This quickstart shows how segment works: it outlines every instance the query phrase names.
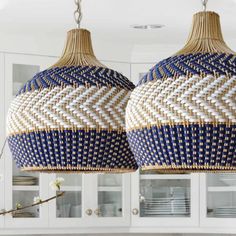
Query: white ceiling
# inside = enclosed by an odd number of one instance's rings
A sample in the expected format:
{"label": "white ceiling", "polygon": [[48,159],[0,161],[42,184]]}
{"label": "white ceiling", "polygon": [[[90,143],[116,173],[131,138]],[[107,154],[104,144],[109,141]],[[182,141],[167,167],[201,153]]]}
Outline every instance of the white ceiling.
{"label": "white ceiling", "polygon": [[[201,0],[83,0],[83,15],[82,26],[88,28],[95,35],[101,38],[127,42],[136,44],[151,43],[180,43],[186,39],[191,22],[192,14],[202,9]],[[10,0],[5,8],[0,11],[0,31],[10,33],[36,34],[60,36],[75,26],[73,15],[75,9],[74,0]],[[209,0],[208,9],[220,13],[225,38],[229,40],[236,39],[236,0]],[[150,31],[136,30],[129,28],[134,24],[165,24],[165,28]]]}

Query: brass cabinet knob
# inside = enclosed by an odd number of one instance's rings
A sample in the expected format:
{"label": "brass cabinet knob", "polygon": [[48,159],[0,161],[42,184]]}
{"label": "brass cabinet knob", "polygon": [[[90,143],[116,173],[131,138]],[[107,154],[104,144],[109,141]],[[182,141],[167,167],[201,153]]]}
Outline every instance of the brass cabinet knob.
{"label": "brass cabinet knob", "polygon": [[91,216],[93,212],[92,209],[87,209],[85,213],[89,216]]}
{"label": "brass cabinet knob", "polygon": [[101,210],[100,209],[96,209],[94,212],[95,215],[100,216],[101,214]]}
{"label": "brass cabinet knob", "polygon": [[136,208],[135,207],[132,211],[133,216],[134,215],[138,215],[139,214],[139,210]]}

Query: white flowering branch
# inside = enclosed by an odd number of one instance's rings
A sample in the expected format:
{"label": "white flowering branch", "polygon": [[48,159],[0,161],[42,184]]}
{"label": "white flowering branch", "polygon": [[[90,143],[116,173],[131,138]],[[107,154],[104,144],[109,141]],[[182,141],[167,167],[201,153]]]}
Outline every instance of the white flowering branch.
{"label": "white flowering branch", "polygon": [[14,209],[3,211],[0,212],[0,215],[13,214],[20,211],[33,207],[44,204],[48,202],[63,196],[66,193],[64,192],[60,192],[56,194],[56,195],[45,200],[40,200],[40,199],[36,202],[30,205],[24,206],[19,205],[21,204],[17,204],[15,209]]}
{"label": "white flowering branch", "polygon": [[32,204],[25,206],[21,206],[21,204],[19,203],[17,203],[15,209],[8,210],[4,211],[0,211],[0,215],[13,214],[20,211],[33,207],[44,204],[58,198],[63,196],[66,193],[64,192],[60,192],[61,187],[62,183],[63,181],[64,183],[64,178],[60,177],[59,177],[52,181],[51,181],[49,185],[50,185],[53,190],[58,191],[55,196],[49,198],[44,200],[41,200],[39,196],[35,197],[34,200],[33,204]]}
{"label": "white flowering branch", "polygon": [[[44,204],[58,198],[63,196],[66,193],[64,192],[60,192],[61,186],[64,181],[64,178],[60,177],[57,177],[55,181],[51,181],[49,185],[50,185],[52,189],[59,192],[54,196],[44,200],[41,200],[39,196],[35,197],[32,205],[23,206],[19,203],[17,203],[15,208],[10,210],[8,210],[0,211],[0,216],[3,215],[10,214],[14,214],[23,210],[37,206]],[[5,139],[4,143],[1,149],[0,150],[0,159],[2,158],[7,141],[7,139]],[[0,176],[0,182],[2,178],[2,177],[1,173]]]}

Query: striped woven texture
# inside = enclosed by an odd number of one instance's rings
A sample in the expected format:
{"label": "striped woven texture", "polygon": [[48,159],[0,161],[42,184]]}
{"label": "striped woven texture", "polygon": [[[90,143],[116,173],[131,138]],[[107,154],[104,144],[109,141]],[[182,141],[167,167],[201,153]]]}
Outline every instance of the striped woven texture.
{"label": "striped woven texture", "polygon": [[146,75],[141,80],[132,93],[126,109],[126,126],[128,134],[128,139],[132,150],[138,163],[144,170],[149,169],[153,169],[166,172],[183,171],[236,171],[236,61],[235,55],[219,54],[199,54],[193,54],[176,56],[167,59],[159,63]]}
{"label": "striped woven texture", "polygon": [[134,88],[134,85],[125,77],[121,74],[113,70],[106,68],[91,66],[72,66],[68,67],[60,67],[48,69],[43,71],[39,73],[31,80],[27,82],[19,92],[19,94],[24,93],[28,91],[41,90],[47,88],[58,87],[64,87],[70,85],[74,87],[83,86],[95,86],[99,87],[104,86],[117,87],[130,90]]}
{"label": "striped woven texture", "polygon": [[126,135],[125,128],[125,108],[129,99],[130,93],[134,86],[128,79],[117,72],[106,68],[94,67],[76,67],[52,68],[39,73],[22,88],[12,103],[9,110],[7,119],[8,139],[10,148],[18,166],[25,170],[48,171],[111,171],[122,172],[133,171],[137,169],[137,165],[129,146]]}
{"label": "striped woven texture", "polygon": [[230,54],[204,53],[195,53],[197,54],[179,55],[170,57],[160,62],[155,66],[140,80],[138,85],[140,85],[150,81],[153,81],[158,79],[171,78],[176,78],[180,76],[185,76],[190,77],[194,75],[201,75],[202,78],[208,75],[217,75],[217,77],[221,75],[227,75],[231,76],[236,74],[236,59],[235,55]]}

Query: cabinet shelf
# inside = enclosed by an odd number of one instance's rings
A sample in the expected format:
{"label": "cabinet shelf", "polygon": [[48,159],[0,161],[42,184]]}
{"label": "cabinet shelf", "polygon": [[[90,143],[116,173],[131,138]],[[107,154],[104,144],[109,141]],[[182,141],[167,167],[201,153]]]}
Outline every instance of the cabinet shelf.
{"label": "cabinet shelf", "polygon": [[101,192],[121,192],[122,191],[122,187],[120,186],[100,186],[99,188],[98,186],[98,191]]}
{"label": "cabinet shelf", "polygon": [[13,186],[13,191],[39,191],[39,186],[20,186],[16,185],[18,186]]}
{"label": "cabinet shelf", "polygon": [[181,174],[177,175],[169,175],[153,174],[141,174],[140,177],[141,180],[153,180],[157,179],[158,180],[162,179],[166,180],[170,179],[170,180],[174,179],[175,180],[187,179],[191,179],[191,175],[186,175],[182,174],[181,176]]}
{"label": "cabinet shelf", "polygon": [[208,187],[208,192],[236,192],[236,186],[214,186],[212,187]]}
{"label": "cabinet shelf", "polygon": [[61,189],[61,191],[81,191],[82,190],[81,186],[62,186]]}

